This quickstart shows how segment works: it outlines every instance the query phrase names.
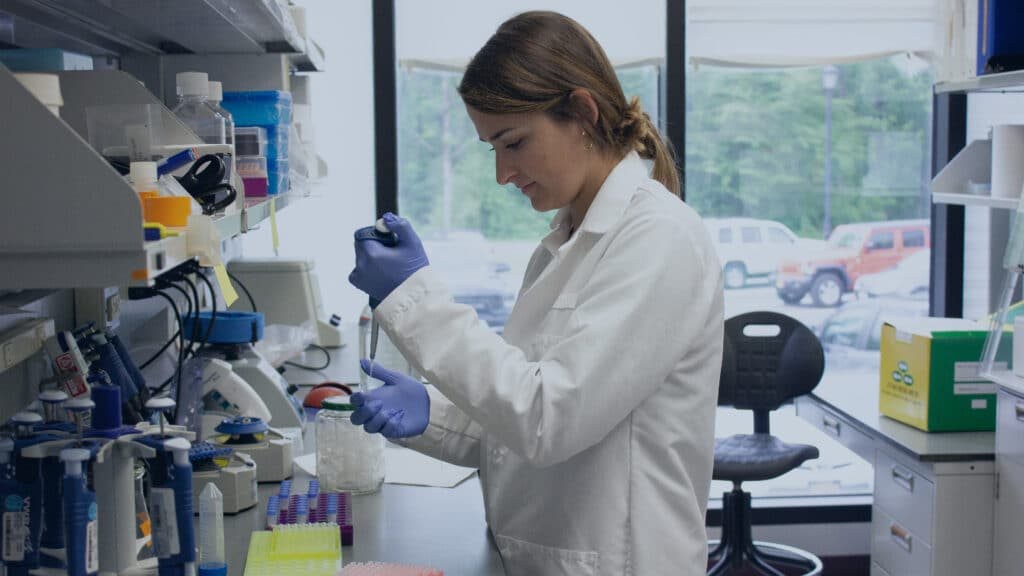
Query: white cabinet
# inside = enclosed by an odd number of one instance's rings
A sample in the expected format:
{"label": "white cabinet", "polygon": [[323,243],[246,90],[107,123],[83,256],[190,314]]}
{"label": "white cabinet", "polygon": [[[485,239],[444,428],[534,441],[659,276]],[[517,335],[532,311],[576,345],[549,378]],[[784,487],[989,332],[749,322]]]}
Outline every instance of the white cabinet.
{"label": "white cabinet", "polygon": [[992,572],[995,483],[995,437],[989,432],[929,434],[878,415],[876,389],[858,391],[856,396],[838,382],[821,384],[814,393],[796,400],[798,415],[869,461],[874,467],[874,501],[872,509],[871,544],[871,576],[980,576],[1024,573],[1024,572]]}
{"label": "white cabinet", "polygon": [[1021,538],[1024,533],[1024,460],[1021,456],[1022,442],[1024,435],[1024,412],[1018,412],[1016,407],[1024,405],[1024,398],[1001,388],[998,396],[997,445],[998,488],[995,506],[995,525],[994,576],[1024,574],[1024,560],[1020,554]]}
{"label": "white cabinet", "polygon": [[874,506],[872,512],[872,561],[892,575],[956,576],[966,574],[990,574],[992,551],[992,523],[994,488],[994,467],[992,462],[978,461],[943,462],[922,462],[883,445],[876,449]]}

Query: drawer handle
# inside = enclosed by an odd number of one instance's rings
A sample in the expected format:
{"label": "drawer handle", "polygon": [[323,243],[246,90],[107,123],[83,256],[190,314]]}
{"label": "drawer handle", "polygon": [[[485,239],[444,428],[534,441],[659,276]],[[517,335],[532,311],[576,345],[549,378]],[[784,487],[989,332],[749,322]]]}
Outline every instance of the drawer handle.
{"label": "drawer handle", "polygon": [[831,433],[836,437],[840,437],[840,422],[836,419],[832,418],[828,416],[822,416],[822,424],[825,430]]}
{"label": "drawer handle", "polygon": [[907,530],[894,523],[890,525],[890,535],[893,541],[894,541],[901,547],[905,549],[908,553],[912,552],[912,535]]}
{"label": "drawer handle", "polygon": [[896,465],[892,465],[891,472],[892,476],[895,483],[901,486],[909,492],[913,492],[914,488],[914,475],[910,472],[903,469]]}
{"label": "drawer handle", "polygon": [[1015,416],[1018,421],[1024,421],[1024,403],[1018,401],[1015,404]]}

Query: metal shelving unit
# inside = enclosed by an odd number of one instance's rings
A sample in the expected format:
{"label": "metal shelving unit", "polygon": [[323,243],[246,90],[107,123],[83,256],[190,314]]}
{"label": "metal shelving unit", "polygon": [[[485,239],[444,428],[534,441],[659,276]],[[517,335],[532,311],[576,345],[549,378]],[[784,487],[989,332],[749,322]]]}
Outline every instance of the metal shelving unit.
{"label": "metal shelving unit", "polygon": [[[202,143],[149,92],[131,76],[119,71],[70,72],[60,73],[65,102],[59,119],[33,97],[4,66],[0,66],[0,126],[0,156],[7,165],[19,167],[5,173],[5,205],[0,217],[0,289],[92,287],[146,283],[189,258],[188,243],[184,235],[148,242],[143,239],[141,206],[133,189],[86,140],[86,108],[97,104],[155,105],[162,115],[162,135],[167,145],[186,146]],[[215,218],[215,224],[222,240],[250,230],[271,215],[270,199],[248,199],[241,210]],[[298,197],[287,195],[274,199],[274,209],[282,209]]]}
{"label": "metal shelving unit", "polygon": [[[133,58],[135,76],[115,70],[60,73],[64,103],[58,119],[28,93],[7,69],[0,65],[0,155],[11,170],[5,171],[5,204],[0,217],[0,289],[54,289],[145,284],[190,257],[185,234],[149,242],[143,240],[141,207],[136,194],[125,180],[88,142],[87,107],[155,105],[162,119],[161,145],[191,146],[202,142],[168,111],[159,95],[159,74],[166,58],[181,54],[243,59],[278,54],[293,71],[323,71],[325,53],[312,39],[301,36],[289,10],[274,0],[177,0],[173,2],[126,0],[0,0],[0,13],[11,34],[4,42],[26,48],[58,48],[110,59],[116,65]],[[237,211],[214,217],[213,223],[221,240],[245,233],[300,198],[301,194],[285,194],[272,199],[245,199]]]}
{"label": "metal shelving unit", "polygon": [[145,0],[0,0],[0,9],[13,17],[18,45],[26,47],[57,47],[91,54],[114,56],[127,52],[138,52],[150,54],[185,53],[255,53],[272,52],[296,53],[304,51],[305,43],[298,33],[290,14],[284,14],[272,0],[177,0],[173,2]]}

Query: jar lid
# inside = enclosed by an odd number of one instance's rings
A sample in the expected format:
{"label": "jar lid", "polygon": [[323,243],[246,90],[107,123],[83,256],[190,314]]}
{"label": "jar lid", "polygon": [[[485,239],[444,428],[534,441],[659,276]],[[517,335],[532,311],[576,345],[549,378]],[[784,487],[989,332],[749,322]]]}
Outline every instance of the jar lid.
{"label": "jar lid", "polygon": [[321,402],[321,409],[341,411],[352,411],[356,408],[350,403],[350,396],[334,396],[325,398]]}

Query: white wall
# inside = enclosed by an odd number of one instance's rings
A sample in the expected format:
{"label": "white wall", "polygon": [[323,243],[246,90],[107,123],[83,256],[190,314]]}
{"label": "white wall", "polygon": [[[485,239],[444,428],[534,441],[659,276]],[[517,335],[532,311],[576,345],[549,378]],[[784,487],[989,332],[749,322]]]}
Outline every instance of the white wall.
{"label": "white wall", "polygon": [[[339,313],[345,322],[354,322],[366,301],[365,296],[350,285],[347,278],[354,265],[352,234],[356,228],[372,223],[375,212],[374,143],[372,53],[372,16],[370,0],[305,0],[301,3],[306,7],[308,33],[323,47],[327,57],[327,72],[312,75],[310,83],[317,152],[326,160],[329,167],[328,177],[313,192],[312,196],[290,206],[278,214],[279,256],[314,259],[319,278],[325,313]],[[264,222],[261,229],[246,235],[244,252],[246,257],[264,257],[273,255],[270,225]]]}

